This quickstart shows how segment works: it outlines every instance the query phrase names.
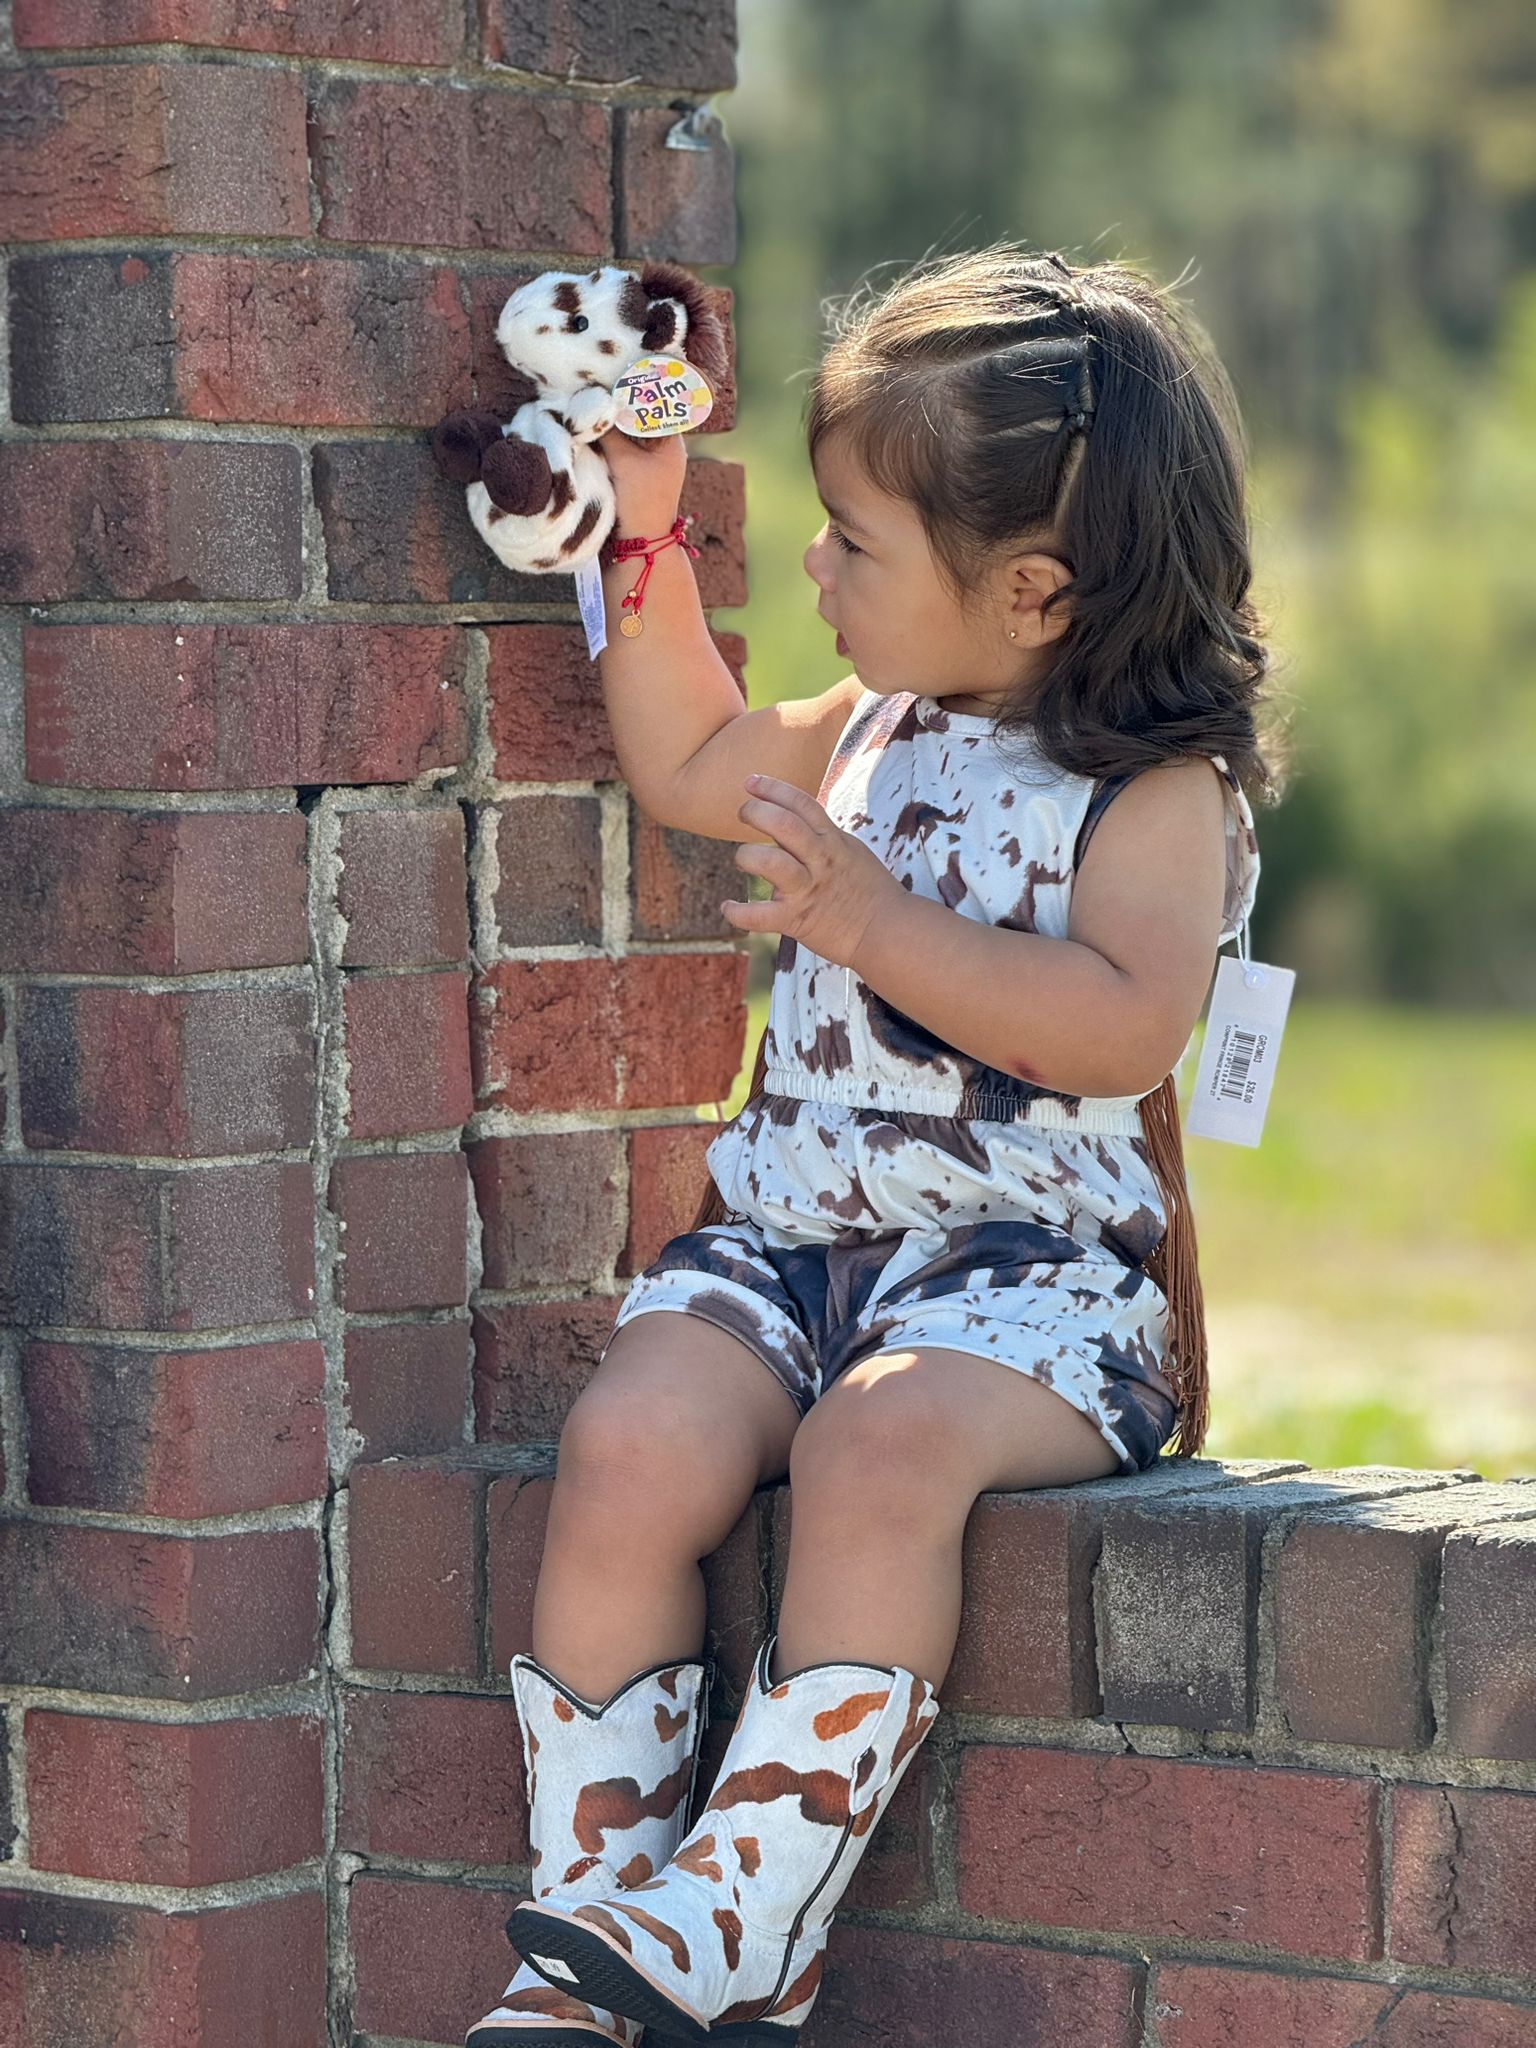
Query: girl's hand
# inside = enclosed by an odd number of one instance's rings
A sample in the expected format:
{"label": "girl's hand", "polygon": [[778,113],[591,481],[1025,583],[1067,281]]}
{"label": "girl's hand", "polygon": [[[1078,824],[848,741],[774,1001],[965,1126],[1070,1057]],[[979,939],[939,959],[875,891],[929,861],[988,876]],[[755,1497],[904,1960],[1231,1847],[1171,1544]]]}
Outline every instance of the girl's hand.
{"label": "girl's hand", "polygon": [[748,776],[749,795],[737,817],[771,835],[773,845],[743,841],[735,853],[736,865],[773,883],[772,900],[725,901],[721,907],[726,920],[740,930],[785,933],[835,964],[851,966],[875,914],[893,895],[907,901],[907,893],[868,845],[835,825],[821,804],[798,787],[771,775]]}
{"label": "girl's hand", "polygon": [[613,481],[617,504],[616,532],[619,538],[655,538],[667,533],[677,517],[688,460],[681,435],[664,436],[652,442],[641,442],[613,427],[593,444],[605,455]]}

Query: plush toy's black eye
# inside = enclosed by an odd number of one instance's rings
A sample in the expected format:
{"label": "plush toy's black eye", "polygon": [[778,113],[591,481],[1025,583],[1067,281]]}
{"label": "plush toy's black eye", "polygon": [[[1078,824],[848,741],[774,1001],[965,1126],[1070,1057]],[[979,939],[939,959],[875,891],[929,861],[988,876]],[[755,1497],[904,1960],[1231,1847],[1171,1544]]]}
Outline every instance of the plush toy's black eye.
{"label": "plush toy's black eye", "polygon": [[590,324],[588,318],[582,315],[574,315],[568,323],[568,331],[575,332],[583,332],[587,330]]}

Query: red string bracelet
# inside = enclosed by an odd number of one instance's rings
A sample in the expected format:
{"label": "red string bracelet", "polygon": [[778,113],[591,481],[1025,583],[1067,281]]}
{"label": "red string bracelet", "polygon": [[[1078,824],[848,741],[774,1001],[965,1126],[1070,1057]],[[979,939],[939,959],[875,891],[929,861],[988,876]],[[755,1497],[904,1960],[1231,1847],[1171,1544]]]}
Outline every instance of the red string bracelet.
{"label": "red string bracelet", "polygon": [[640,609],[646,588],[657,554],[672,544],[682,545],[691,557],[697,558],[701,551],[685,539],[686,528],[693,523],[694,515],[684,516],[680,514],[667,534],[654,539],[615,539],[613,547],[613,559],[618,562],[643,554],[644,565],[634,587],[622,598],[620,630],[626,637],[637,637],[643,630]]}

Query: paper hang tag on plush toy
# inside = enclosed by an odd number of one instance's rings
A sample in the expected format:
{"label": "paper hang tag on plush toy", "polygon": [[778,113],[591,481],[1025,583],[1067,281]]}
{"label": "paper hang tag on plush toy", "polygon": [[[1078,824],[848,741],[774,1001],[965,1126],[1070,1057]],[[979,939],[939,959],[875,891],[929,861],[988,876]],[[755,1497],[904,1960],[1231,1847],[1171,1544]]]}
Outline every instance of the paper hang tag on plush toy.
{"label": "paper hang tag on plush toy", "polygon": [[708,384],[698,370],[681,358],[650,354],[637,360],[616,381],[612,390],[620,408],[615,424],[620,431],[636,439],[657,438],[698,428],[710,414],[714,400]]}
{"label": "paper hang tag on plush toy", "polygon": [[595,660],[607,645],[605,606],[601,567],[596,557],[582,564],[574,573],[577,599],[588,648],[589,660]]}

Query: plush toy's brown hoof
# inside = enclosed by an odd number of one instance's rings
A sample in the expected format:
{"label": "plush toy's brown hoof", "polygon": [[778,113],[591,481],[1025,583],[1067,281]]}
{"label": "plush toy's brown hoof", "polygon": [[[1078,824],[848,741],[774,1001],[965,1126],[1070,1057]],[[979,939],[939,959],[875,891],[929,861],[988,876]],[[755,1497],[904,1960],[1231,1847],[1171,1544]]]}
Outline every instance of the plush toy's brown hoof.
{"label": "plush toy's brown hoof", "polygon": [[484,410],[458,410],[447,415],[433,431],[432,448],[438,470],[452,482],[467,485],[480,477],[484,452],[501,438],[502,424],[494,413]]}
{"label": "plush toy's brown hoof", "polygon": [[553,492],[553,477],[548,457],[542,449],[515,436],[506,436],[486,452],[481,463],[480,476],[493,502],[503,511],[523,516],[537,513],[548,504]]}

